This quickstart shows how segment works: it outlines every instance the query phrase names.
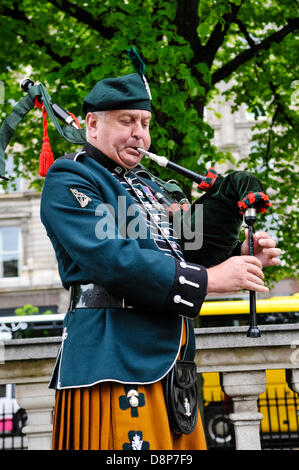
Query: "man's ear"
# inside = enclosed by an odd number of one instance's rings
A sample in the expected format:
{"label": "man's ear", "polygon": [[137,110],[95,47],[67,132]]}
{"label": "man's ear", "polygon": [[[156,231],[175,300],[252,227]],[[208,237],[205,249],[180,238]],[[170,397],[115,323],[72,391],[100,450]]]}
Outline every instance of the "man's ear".
{"label": "man's ear", "polygon": [[96,139],[98,130],[98,122],[99,120],[96,114],[92,112],[89,112],[86,117],[86,125],[88,134],[91,138]]}

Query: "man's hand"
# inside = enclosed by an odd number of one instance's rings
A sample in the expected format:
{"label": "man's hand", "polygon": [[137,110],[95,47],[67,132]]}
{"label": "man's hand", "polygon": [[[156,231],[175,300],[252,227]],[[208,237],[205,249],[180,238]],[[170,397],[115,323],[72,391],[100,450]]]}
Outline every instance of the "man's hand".
{"label": "man's hand", "polygon": [[263,281],[264,275],[262,269],[262,263],[256,256],[236,256],[228,259],[224,262],[207,270],[208,276],[207,293],[213,292],[218,293],[233,292],[245,289],[260,292],[268,292],[269,289],[265,286]]}
{"label": "man's hand", "polygon": [[[254,256],[262,263],[262,267],[272,266],[275,265],[279,265],[280,263],[279,257],[282,253],[280,249],[276,247],[276,243],[267,232],[256,232],[253,237],[254,237]],[[241,247],[241,255],[249,255],[249,250],[248,229],[245,229],[245,236],[246,238]]]}

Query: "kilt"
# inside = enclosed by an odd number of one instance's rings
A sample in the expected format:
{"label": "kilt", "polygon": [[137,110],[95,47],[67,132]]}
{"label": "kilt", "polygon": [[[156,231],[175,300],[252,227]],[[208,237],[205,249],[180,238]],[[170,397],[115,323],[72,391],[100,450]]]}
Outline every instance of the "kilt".
{"label": "kilt", "polygon": [[53,450],[206,450],[206,442],[200,415],[195,430],[189,435],[177,435],[172,432],[169,427],[162,382],[160,381],[153,384],[138,386],[139,407],[133,408],[129,405],[124,385],[113,382],[102,382],[91,387],[56,390],[54,421],[53,426]]}
{"label": "kilt", "polygon": [[[198,421],[195,430],[188,435],[182,434],[178,435],[170,431],[162,381],[143,385],[129,385],[108,381],[85,387],[61,389],[56,391],[53,424],[52,450],[206,450],[206,441],[200,413],[198,413]],[[133,389],[138,393],[138,406],[131,407],[127,393]],[[181,346],[185,345],[186,337],[185,321],[184,326]]]}

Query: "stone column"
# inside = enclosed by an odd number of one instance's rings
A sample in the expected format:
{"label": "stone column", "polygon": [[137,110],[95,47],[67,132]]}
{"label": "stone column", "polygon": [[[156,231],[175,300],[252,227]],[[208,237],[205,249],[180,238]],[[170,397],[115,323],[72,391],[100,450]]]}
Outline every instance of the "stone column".
{"label": "stone column", "polygon": [[263,419],[263,415],[257,411],[257,402],[258,396],[264,392],[266,385],[266,378],[265,371],[227,372],[222,373],[221,381],[222,389],[228,396],[232,398],[234,406],[234,412],[228,416],[234,425],[236,444],[236,450],[261,450],[259,430],[260,421]]}
{"label": "stone column", "polygon": [[295,392],[299,394],[299,369],[288,369],[290,370],[286,370],[286,378],[290,389]]}
{"label": "stone column", "polygon": [[54,390],[48,388],[49,378],[40,377],[40,379],[24,383],[18,383],[16,386],[16,398],[20,407],[25,409],[27,413],[28,419],[27,423],[23,430],[27,437],[29,450],[50,450],[52,445],[52,430],[53,418],[54,396]]}
{"label": "stone column", "polygon": [[16,399],[19,406],[26,410],[28,420],[26,425],[23,429],[24,434],[26,434],[29,450],[50,450],[52,437],[53,410],[55,395],[54,390],[48,388],[56,357],[61,341],[61,337],[50,337],[48,338],[34,338],[18,340],[10,340],[4,343],[4,349],[3,360],[0,369],[0,383],[5,384],[16,384]]}

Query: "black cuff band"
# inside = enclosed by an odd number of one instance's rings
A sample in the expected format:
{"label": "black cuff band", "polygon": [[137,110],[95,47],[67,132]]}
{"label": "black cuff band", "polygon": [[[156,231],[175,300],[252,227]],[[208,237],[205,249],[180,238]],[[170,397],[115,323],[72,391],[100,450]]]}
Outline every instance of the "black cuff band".
{"label": "black cuff band", "polygon": [[201,306],[206,296],[207,282],[207,272],[205,267],[198,265],[177,260],[176,263],[176,277],[167,300],[166,308],[167,308],[183,316],[190,318],[194,318],[199,314]]}

